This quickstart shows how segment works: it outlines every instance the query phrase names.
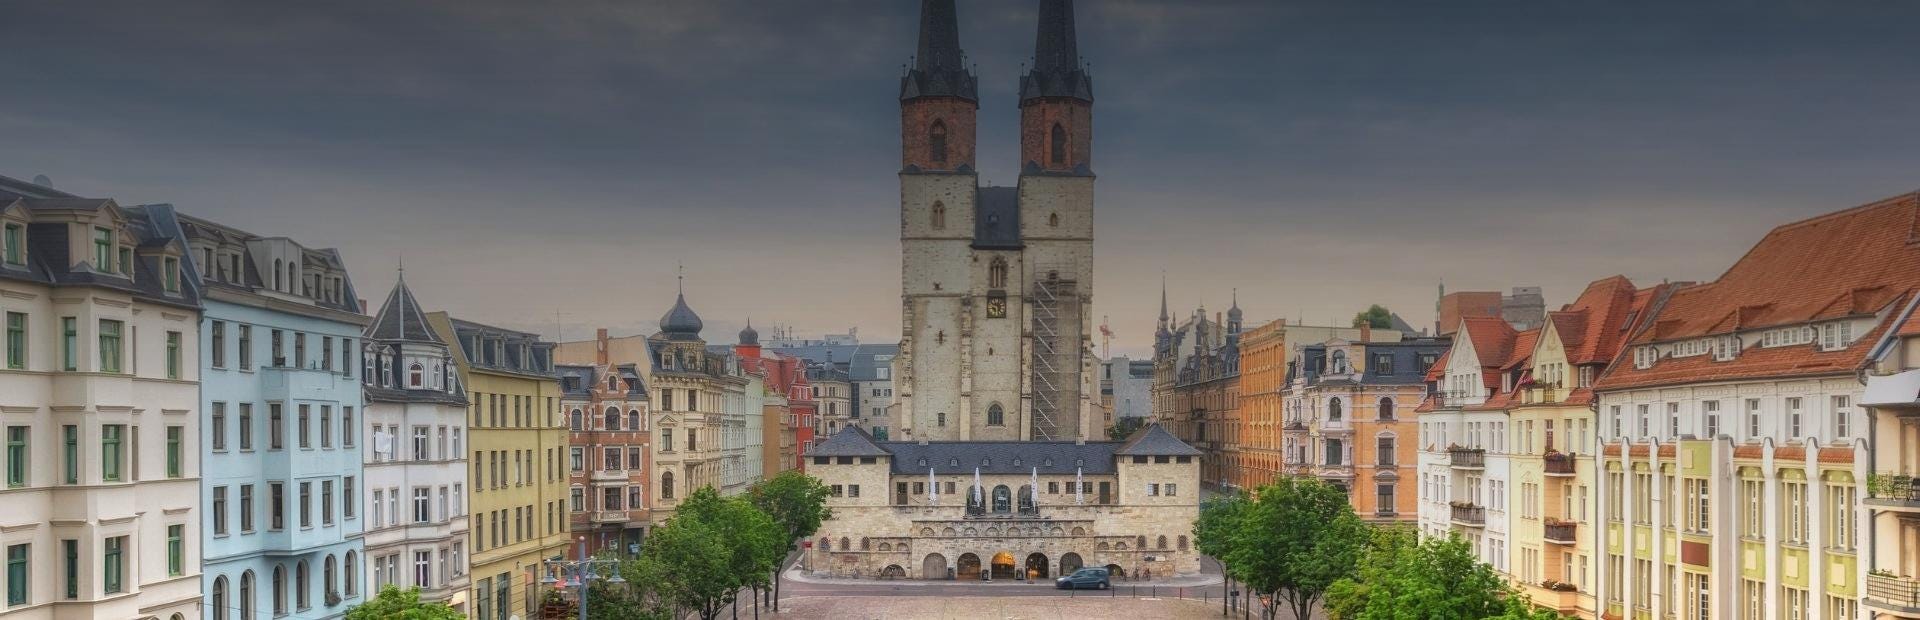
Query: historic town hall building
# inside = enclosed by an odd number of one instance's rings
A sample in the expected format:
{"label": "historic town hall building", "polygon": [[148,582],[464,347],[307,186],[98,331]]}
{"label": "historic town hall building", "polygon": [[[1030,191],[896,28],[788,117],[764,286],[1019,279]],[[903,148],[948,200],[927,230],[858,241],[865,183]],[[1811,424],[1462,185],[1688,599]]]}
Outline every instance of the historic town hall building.
{"label": "historic town hall building", "polygon": [[901,84],[903,148],[902,188],[903,336],[894,371],[900,382],[897,419],[904,439],[979,441],[1012,440],[1073,440],[1100,433],[1089,428],[1096,389],[1091,339],[1093,176],[1091,169],[1091,81],[1077,54],[1071,1],[1041,1],[1035,63],[1020,82],[1021,172],[1016,187],[980,187],[975,168],[977,79],[964,67],[953,0],[926,0],[923,7],[918,53]]}
{"label": "historic town hall building", "polygon": [[954,0],[924,0],[916,64],[902,80],[902,213],[904,337],[894,362],[901,441],[877,441],[861,429],[847,428],[806,452],[807,471],[830,486],[833,518],[823,524],[806,562],[815,575],[931,579],[1046,578],[1085,566],[1106,566],[1116,578],[1147,579],[1198,573],[1200,564],[1188,535],[1198,512],[1200,452],[1155,424],[1122,442],[1102,441],[1090,400],[1098,395],[1090,342],[1092,245],[1091,84],[1077,56],[1071,0],[1042,0],[1034,67],[1021,81],[1022,171],[1017,187],[979,187],[973,166],[977,81],[962,65]]}

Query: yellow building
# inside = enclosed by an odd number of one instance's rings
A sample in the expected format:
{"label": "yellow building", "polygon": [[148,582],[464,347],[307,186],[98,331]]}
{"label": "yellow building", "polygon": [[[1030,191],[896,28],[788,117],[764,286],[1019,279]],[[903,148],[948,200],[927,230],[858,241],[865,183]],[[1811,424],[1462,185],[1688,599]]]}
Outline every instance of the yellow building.
{"label": "yellow building", "polygon": [[459,377],[469,396],[469,446],[472,470],[468,479],[474,619],[495,620],[531,617],[538,599],[538,574],[542,561],[565,555],[569,540],[567,507],[568,473],[563,463],[568,447],[568,433],[557,409],[561,390],[553,366],[553,344],[539,341],[535,335],[453,319],[441,311],[427,316],[432,329],[453,345]]}

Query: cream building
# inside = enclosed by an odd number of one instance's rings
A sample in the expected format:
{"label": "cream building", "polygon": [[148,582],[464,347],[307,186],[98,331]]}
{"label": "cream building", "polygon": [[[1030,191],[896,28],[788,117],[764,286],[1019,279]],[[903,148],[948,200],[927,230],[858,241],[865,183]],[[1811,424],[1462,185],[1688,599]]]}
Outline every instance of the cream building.
{"label": "cream building", "polygon": [[0,420],[7,442],[6,486],[0,489],[0,549],[7,559],[6,596],[0,614],[12,618],[157,618],[173,620],[202,617],[199,463],[199,278],[187,267],[173,209],[163,205],[126,210],[111,200],[82,198],[0,176],[0,313],[6,328],[6,356],[0,368]]}
{"label": "cream building", "polygon": [[808,453],[809,471],[833,491],[827,503],[834,517],[823,523],[806,559],[812,573],[840,577],[980,580],[1047,579],[1086,566],[1107,566],[1115,579],[1146,580],[1199,573],[1200,559],[1189,538],[1200,500],[1198,452],[1155,423],[1122,442],[876,442],[860,428],[846,429]]}

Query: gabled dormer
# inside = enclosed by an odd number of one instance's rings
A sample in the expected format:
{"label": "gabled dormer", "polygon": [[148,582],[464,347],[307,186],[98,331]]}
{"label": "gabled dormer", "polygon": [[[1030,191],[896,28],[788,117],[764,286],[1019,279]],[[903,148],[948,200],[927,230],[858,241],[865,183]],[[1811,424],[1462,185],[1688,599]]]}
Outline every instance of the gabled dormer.
{"label": "gabled dormer", "polygon": [[26,268],[28,259],[28,241],[27,228],[32,222],[32,212],[26,206],[24,200],[0,198],[0,269],[22,270]]}

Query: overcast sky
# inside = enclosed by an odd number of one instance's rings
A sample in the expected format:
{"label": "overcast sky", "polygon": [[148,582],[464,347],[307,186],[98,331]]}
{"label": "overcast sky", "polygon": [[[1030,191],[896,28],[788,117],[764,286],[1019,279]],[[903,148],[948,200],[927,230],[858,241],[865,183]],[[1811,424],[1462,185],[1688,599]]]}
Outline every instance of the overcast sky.
{"label": "overcast sky", "polygon": [[[709,341],[731,342],[742,321],[789,324],[808,335],[858,326],[868,342],[898,338],[898,77],[916,42],[915,0],[684,0],[365,2],[11,2],[0,3],[0,175],[49,175],[59,189],[131,203],[168,202],[189,213],[343,252],[363,297],[378,305],[402,256],[422,304],[474,320],[581,339],[598,327],[648,334],[672,301],[675,264],[685,262],[689,303],[707,320]],[[1373,302],[1388,305],[1417,325],[1430,324],[1436,283],[1460,290],[1542,285],[1552,307],[1570,300],[1586,282],[1619,272],[1640,282],[1713,279],[1772,225],[1920,188],[1919,4],[1908,2],[1279,2],[1267,0],[1083,0],[1077,6],[1081,49],[1096,76],[1097,310],[1118,332],[1115,353],[1148,349],[1164,271],[1176,313],[1223,310],[1234,286],[1250,322],[1282,317],[1334,323]],[[1012,184],[1016,170],[1016,78],[1034,43],[1035,0],[960,0],[962,40],[981,82],[980,166],[984,182]]]}

